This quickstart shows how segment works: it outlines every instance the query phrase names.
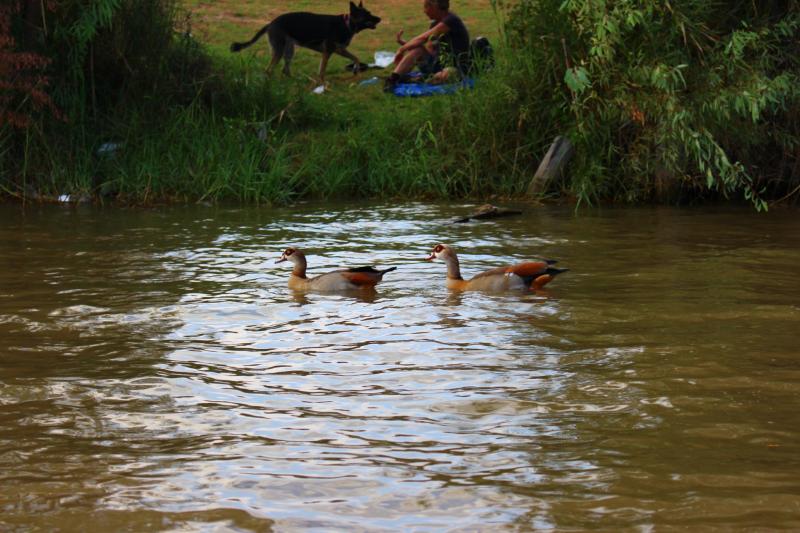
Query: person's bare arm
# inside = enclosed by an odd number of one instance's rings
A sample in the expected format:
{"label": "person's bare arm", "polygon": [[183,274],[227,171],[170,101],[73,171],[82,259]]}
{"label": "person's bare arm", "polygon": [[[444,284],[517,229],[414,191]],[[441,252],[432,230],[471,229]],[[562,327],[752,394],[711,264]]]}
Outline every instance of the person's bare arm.
{"label": "person's bare arm", "polygon": [[398,50],[396,54],[395,61],[398,62],[407,51],[424,45],[428,42],[430,38],[446,34],[450,30],[449,27],[442,22],[438,22],[434,27],[404,43]]}

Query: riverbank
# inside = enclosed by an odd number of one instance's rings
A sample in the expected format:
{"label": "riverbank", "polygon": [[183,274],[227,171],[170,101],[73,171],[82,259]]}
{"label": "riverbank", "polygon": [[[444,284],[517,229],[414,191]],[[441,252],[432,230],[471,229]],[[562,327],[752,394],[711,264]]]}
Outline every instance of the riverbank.
{"label": "riverbank", "polygon": [[[26,131],[0,130],[0,192],[23,199],[87,198],[97,202],[236,202],[280,205],[303,199],[350,198],[526,198],[531,178],[555,136],[565,135],[577,149],[567,179],[547,183],[535,198],[585,203],[692,203],[712,201],[748,202],[763,210],[771,199],[789,199],[799,183],[796,75],[790,66],[798,62],[792,39],[800,23],[790,10],[782,19],[740,12],[741,18],[765,31],[737,48],[744,36],[736,19],[717,21],[711,42],[696,28],[683,29],[699,41],[688,47],[678,33],[685,15],[716,21],[713,10],[695,6],[683,14],[642,7],[610,12],[615,32],[599,31],[596,17],[575,2],[563,7],[546,0],[506,5],[499,11],[476,1],[458,2],[458,10],[474,33],[489,35],[495,45],[498,65],[471,90],[445,97],[406,99],[383,95],[379,83],[361,83],[385,72],[370,71],[354,76],[344,70],[346,60],[334,57],[329,65],[329,92],[313,94],[319,55],[302,48],[297,52],[292,79],[264,77],[266,42],[234,56],[228,50],[230,41],[246,39],[284,8],[187,1],[167,28],[164,50],[136,63],[141,46],[116,51],[117,34],[104,61],[97,46],[84,64],[95,65],[64,108],[64,120],[46,116]],[[377,50],[394,50],[395,32],[404,27],[407,38],[427,26],[417,1],[397,1],[373,7],[383,19],[377,29],[356,35],[351,50],[367,61]],[[315,0],[302,4],[301,9],[333,14],[345,10],[338,2]],[[622,54],[626,50],[639,50],[639,57]]]}

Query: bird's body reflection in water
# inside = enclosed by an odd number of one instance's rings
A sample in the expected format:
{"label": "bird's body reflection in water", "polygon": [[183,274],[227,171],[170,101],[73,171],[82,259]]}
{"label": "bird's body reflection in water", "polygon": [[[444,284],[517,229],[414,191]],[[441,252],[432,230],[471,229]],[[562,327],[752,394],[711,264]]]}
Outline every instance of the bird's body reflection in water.
{"label": "bird's body reflection in water", "polygon": [[311,304],[320,299],[335,300],[339,300],[344,304],[349,302],[374,303],[378,297],[378,292],[372,287],[367,289],[361,289],[337,292],[333,294],[329,293],[316,293],[303,290],[297,290],[287,289],[291,297],[292,301],[302,306]]}

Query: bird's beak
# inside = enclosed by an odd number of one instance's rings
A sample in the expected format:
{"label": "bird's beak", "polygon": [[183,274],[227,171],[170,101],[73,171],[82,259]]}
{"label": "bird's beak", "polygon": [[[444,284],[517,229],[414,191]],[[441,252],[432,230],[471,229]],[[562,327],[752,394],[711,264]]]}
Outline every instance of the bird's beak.
{"label": "bird's beak", "polygon": [[435,253],[434,255],[433,253],[428,257],[427,256],[426,261],[432,261],[436,259]]}
{"label": "bird's beak", "polygon": [[280,259],[276,261],[276,264],[286,261],[286,258],[285,257],[281,257]]}

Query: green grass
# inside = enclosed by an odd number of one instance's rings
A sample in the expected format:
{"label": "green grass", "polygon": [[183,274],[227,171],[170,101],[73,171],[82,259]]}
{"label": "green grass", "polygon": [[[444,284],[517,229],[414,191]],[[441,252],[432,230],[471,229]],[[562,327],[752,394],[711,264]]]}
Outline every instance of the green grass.
{"label": "green grass", "polygon": [[[524,190],[531,168],[508,157],[512,144],[525,154],[544,149],[543,139],[506,131],[504,124],[514,113],[509,109],[503,112],[507,117],[489,125],[481,123],[490,104],[484,94],[494,92],[491,81],[483,81],[482,93],[466,92],[446,98],[402,99],[386,95],[377,86],[335,85],[332,91],[323,95],[312,94],[302,80],[266,81],[248,76],[241,93],[243,107],[252,106],[252,112],[235,117],[208,114],[199,104],[174,110],[172,116],[160,118],[170,126],[159,130],[144,117],[126,123],[114,137],[125,145],[119,154],[102,161],[104,175],[115,176],[115,181],[101,184],[103,189],[136,202],[157,199],[221,201],[231,199],[253,203],[286,203],[301,198],[403,197],[432,198],[497,195],[516,196]],[[263,89],[273,95],[275,107],[258,106],[257,100]]]}
{"label": "green grass", "polygon": [[[191,15],[192,33],[214,54],[221,59],[229,58],[235,61],[241,61],[250,69],[262,69],[266,67],[270,57],[269,46],[265,37],[249,48],[234,55],[228,50],[231,42],[248,40],[261,28],[279,14],[291,11],[308,11],[325,14],[340,14],[348,11],[348,2],[344,0],[294,0],[287,2],[274,2],[254,3],[226,0],[215,2],[206,2],[198,0],[184,0],[183,5]],[[426,30],[430,22],[422,11],[422,0],[392,0],[379,2],[367,0],[364,6],[383,19],[375,30],[365,30],[356,35],[348,49],[365,62],[372,62],[374,53],[379,50],[393,51],[397,49],[395,34],[404,29],[404,38],[408,39]],[[472,36],[486,35],[495,43],[499,37],[499,20],[488,0],[452,1],[451,9],[463,18]],[[292,64],[293,77],[308,81],[309,77],[316,78],[319,66],[320,54],[299,47]],[[347,86],[353,82],[373,75],[375,71],[369,71],[355,77],[343,69],[349,61],[338,56],[333,56],[328,65],[329,80],[334,87]]]}

